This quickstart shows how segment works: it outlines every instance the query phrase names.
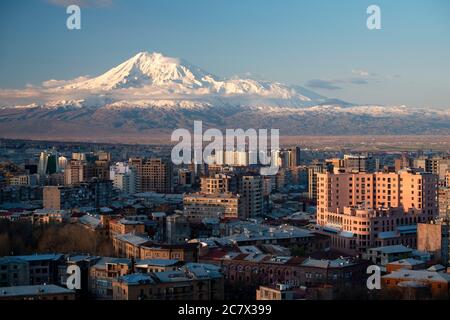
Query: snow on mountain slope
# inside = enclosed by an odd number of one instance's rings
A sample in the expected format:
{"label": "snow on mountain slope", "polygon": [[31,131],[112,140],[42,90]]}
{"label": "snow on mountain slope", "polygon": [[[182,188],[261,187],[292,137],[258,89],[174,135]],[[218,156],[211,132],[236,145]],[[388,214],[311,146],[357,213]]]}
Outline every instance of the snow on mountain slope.
{"label": "snow on mountain slope", "polygon": [[269,99],[273,105],[278,102],[289,100],[292,105],[301,106],[324,102],[326,98],[302,87],[285,85],[280,83],[250,79],[222,79],[204,70],[181,59],[166,57],[159,53],[141,52],[98,77],[90,78],[81,77],[77,79],[65,82],[54,80],[46,82],[46,89],[55,94],[70,93],[77,92],[86,95],[100,93],[110,96],[121,95],[126,95],[128,100],[132,99],[141,100],[146,97],[152,100],[159,98],[163,99],[188,97],[190,99],[212,97],[242,98],[244,101],[264,99]]}
{"label": "snow on mountain slope", "polygon": [[108,90],[124,88],[138,88],[147,85],[154,85],[161,86],[173,84],[181,84],[188,88],[196,88],[204,86],[209,76],[206,72],[197,67],[191,66],[186,63],[181,64],[181,60],[174,58],[166,57],[159,53],[155,53],[141,52],[128,60],[115,67],[103,74],[95,78],[75,83],[62,87],[62,89],[85,89],[93,90],[97,89],[104,90]]}
{"label": "snow on mountain slope", "polygon": [[335,99],[329,99],[303,87],[286,85],[282,83],[243,78],[222,79],[181,59],[166,57],[159,53],[142,52],[97,77],[80,77],[70,80],[47,80],[40,86],[28,86],[23,89],[0,89],[0,134],[11,136],[16,132],[19,136],[40,134],[54,137],[66,135],[69,127],[71,133],[84,137],[96,127],[96,135],[121,134],[139,135],[153,129],[164,130],[189,126],[196,120],[201,120],[208,126],[219,128],[280,128],[282,134],[288,135],[331,134],[450,134],[450,109],[438,110],[430,108],[412,108],[404,106],[357,105]]}

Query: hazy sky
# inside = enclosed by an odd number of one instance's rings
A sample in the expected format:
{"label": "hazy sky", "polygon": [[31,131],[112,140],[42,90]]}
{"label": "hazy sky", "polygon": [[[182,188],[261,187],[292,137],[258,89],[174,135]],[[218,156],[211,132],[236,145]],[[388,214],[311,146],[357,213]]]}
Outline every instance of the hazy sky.
{"label": "hazy sky", "polygon": [[[372,1],[360,0],[280,1],[270,0],[35,0],[0,0],[0,88],[21,88],[29,84],[38,85],[43,81],[51,79],[69,79],[83,75],[98,75],[141,51],[157,51],[169,56],[183,58],[219,76],[229,77],[248,73],[255,77],[304,86],[326,96],[338,98],[357,103],[404,104],[413,106],[450,108],[450,0],[386,0]],[[66,27],[66,5],[80,3],[82,29],[69,31]],[[381,6],[382,30],[368,30],[366,26],[367,8],[371,3]]]}

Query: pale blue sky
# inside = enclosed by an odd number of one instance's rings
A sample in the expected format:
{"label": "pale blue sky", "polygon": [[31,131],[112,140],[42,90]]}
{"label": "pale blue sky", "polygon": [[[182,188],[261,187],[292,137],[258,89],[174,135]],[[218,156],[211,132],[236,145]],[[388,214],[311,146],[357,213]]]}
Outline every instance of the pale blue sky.
{"label": "pale blue sky", "polygon": [[[0,5],[0,88],[20,88],[30,84],[37,85],[47,79],[68,79],[83,75],[98,75],[140,51],[157,51],[170,56],[183,58],[217,75],[226,77],[250,73],[257,77],[304,86],[326,96],[338,98],[357,103],[405,104],[413,106],[450,108],[450,0],[347,0],[293,1],[257,0],[12,0],[1,0]],[[66,3],[81,3],[82,15],[82,29],[74,31],[66,29]],[[380,5],[382,15],[382,30],[371,31],[366,28],[366,8],[372,4]]]}

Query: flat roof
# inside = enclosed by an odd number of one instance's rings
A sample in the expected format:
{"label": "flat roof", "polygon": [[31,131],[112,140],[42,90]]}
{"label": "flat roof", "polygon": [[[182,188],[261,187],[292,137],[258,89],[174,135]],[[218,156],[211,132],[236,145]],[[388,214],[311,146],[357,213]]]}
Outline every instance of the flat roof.
{"label": "flat roof", "polygon": [[387,246],[374,248],[368,249],[371,250],[379,251],[386,254],[390,254],[406,252],[412,252],[413,250],[413,249],[406,247],[402,245],[394,245],[390,246]]}
{"label": "flat roof", "polygon": [[424,270],[398,270],[381,277],[387,279],[398,279],[416,281],[441,281],[450,282],[450,275],[444,273],[432,271]]}
{"label": "flat roof", "polygon": [[125,275],[119,278],[120,281],[129,284],[143,284],[147,283],[148,284],[153,283],[155,282],[153,278],[148,274],[138,273],[133,273],[135,274],[131,274]]}
{"label": "flat roof", "polygon": [[21,286],[5,287],[0,287],[0,297],[16,297],[25,296],[38,295],[59,294],[72,294],[75,292],[66,288],[57,286],[52,284],[48,285]]}
{"label": "flat roof", "polygon": [[57,260],[64,256],[62,255],[64,254],[38,254],[34,255],[29,255],[15,256],[13,257],[18,258],[26,261],[30,261],[49,260]]}
{"label": "flat roof", "polygon": [[123,241],[136,245],[141,245],[148,242],[151,239],[147,238],[146,238],[130,233],[126,234],[123,234],[115,235],[115,238],[121,241]]}
{"label": "flat roof", "polygon": [[408,259],[404,259],[396,261],[390,262],[389,264],[408,266],[410,266],[419,265],[425,263],[421,260],[419,260],[411,258],[406,258]]}
{"label": "flat roof", "polygon": [[349,260],[343,259],[338,259],[330,260],[324,259],[320,260],[311,258],[307,258],[303,263],[300,264],[303,266],[321,268],[337,268],[351,266],[355,265],[354,263]]}
{"label": "flat roof", "polygon": [[166,266],[171,266],[176,264],[179,263],[179,260],[175,259],[142,259],[136,261],[136,266],[142,266],[146,265],[157,266],[165,267]]}
{"label": "flat roof", "polygon": [[161,272],[153,273],[154,277],[158,279],[161,282],[179,282],[188,281],[192,280],[192,279],[188,277],[186,273],[182,271],[168,271],[166,272]]}

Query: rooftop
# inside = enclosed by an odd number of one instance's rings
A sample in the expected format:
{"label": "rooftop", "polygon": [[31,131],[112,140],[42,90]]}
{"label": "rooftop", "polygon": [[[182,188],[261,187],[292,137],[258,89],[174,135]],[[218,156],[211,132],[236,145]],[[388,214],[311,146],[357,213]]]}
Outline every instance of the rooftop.
{"label": "rooftop", "polygon": [[130,220],[128,220],[124,218],[118,221],[118,223],[125,225],[142,225],[143,223],[142,221]]}
{"label": "rooftop", "polygon": [[153,274],[155,278],[159,280],[161,282],[176,282],[189,281],[191,280],[186,273],[187,272],[179,271],[167,271],[165,272],[161,272],[155,273]]}
{"label": "rooftop", "polygon": [[101,220],[91,215],[87,214],[78,219],[78,221],[82,224],[89,226],[93,228],[98,228],[101,224]]}
{"label": "rooftop", "polygon": [[0,297],[13,297],[28,296],[36,295],[59,294],[73,294],[74,291],[61,287],[54,285],[36,285],[34,286],[22,286],[4,287],[0,287]]}
{"label": "rooftop", "polygon": [[173,259],[142,259],[136,261],[136,266],[145,266],[147,265],[164,267],[171,266],[175,265],[179,263],[179,260]]}
{"label": "rooftop", "polygon": [[148,238],[140,236],[130,233],[126,234],[122,234],[124,235],[118,234],[120,235],[115,235],[115,238],[118,240],[130,243],[136,245],[141,245],[148,242],[149,240]]}
{"label": "rooftop", "polygon": [[432,271],[424,270],[398,270],[389,274],[382,277],[382,278],[387,279],[401,279],[409,281],[409,280],[414,281],[433,281],[450,282],[450,276],[449,274]]}
{"label": "rooftop", "polygon": [[183,269],[189,272],[199,279],[204,278],[220,278],[223,276],[221,272],[221,268],[218,266],[212,264],[198,263],[186,263],[183,267]]}
{"label": "rooftop", "polygon": [[133,285],[140,284],[148,284],[155,283],[154,279],[149,274],[137,273],[133,273],[135,274],[130,274],[123,276],[119,278],[119,281],[122,282]]}
{"label": "rooftop", "polygon": [[311,258],[307,258],[302,264],[302,266],[321,268],[338,268],[350,266],[356,265],[353,262],[347,259],[340,259],[328,260],[324,259],[320,260]]}
{"label": "rooftop", "polygon": [[380,252],[384,254],[406,253],[414,252],[413,251],[413,249],[406,247],[402,245],[394,245],[390,246],[387,246],[374,248],[368,249],[371,250]]}
{"label": "rooftop", "polygon": [[391,262],[388,264],[392,265],[409,266],[413,266],[420,265],[424,263],[423,261],[411,258],[407,258],[409,259],[404,259],[396,261]]}
{"label": "rooftop", "polygon": [[34,255],[30,255],[16,256],[14,257],[20,259],[27,261],[31,261],[48,260],[58,260],[62,258],[63,256],[63,254],[38,254]]}
{"label": "rooftop", "polygon": [[125,264],[131,266],[131,260],[126,258],[105,257],[100,258],[95,265],[95,267],[99,269],[102,268],[106,268],[106,265],[109,264]]}

